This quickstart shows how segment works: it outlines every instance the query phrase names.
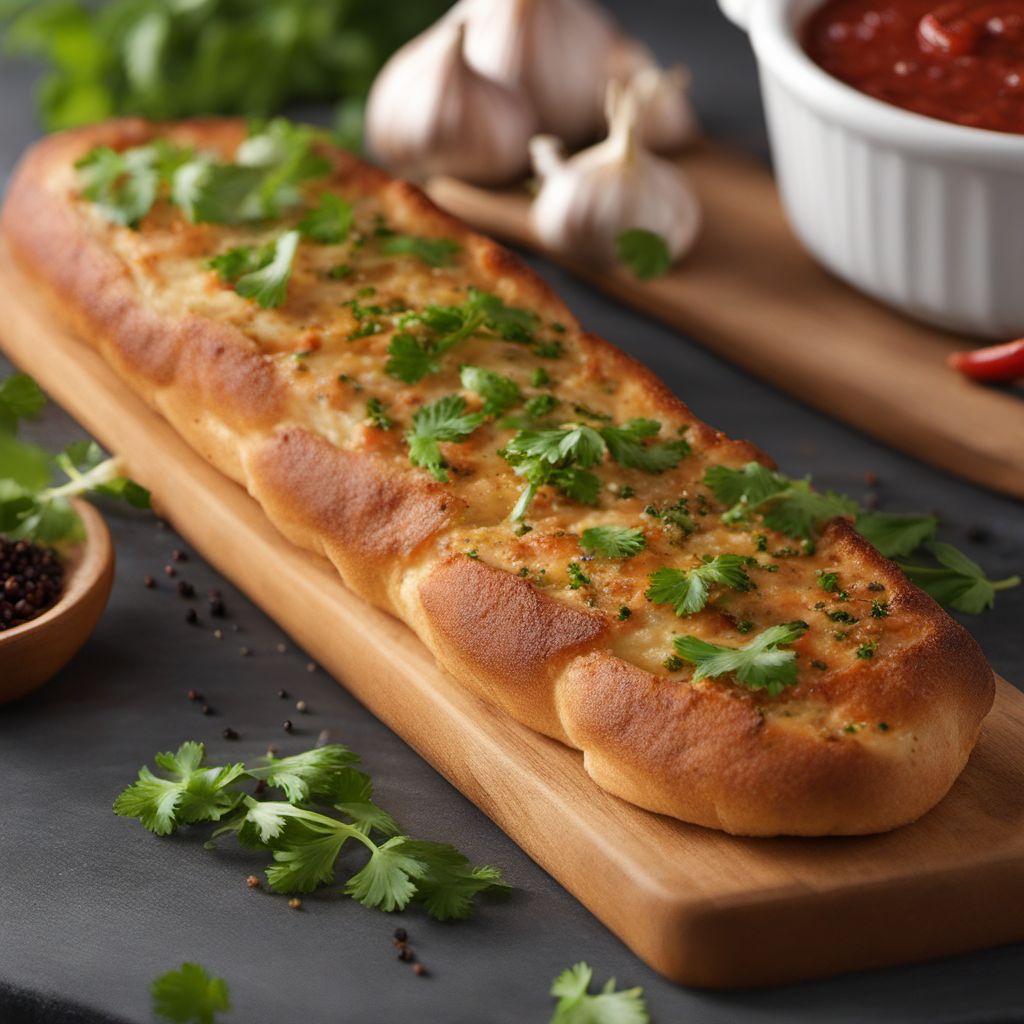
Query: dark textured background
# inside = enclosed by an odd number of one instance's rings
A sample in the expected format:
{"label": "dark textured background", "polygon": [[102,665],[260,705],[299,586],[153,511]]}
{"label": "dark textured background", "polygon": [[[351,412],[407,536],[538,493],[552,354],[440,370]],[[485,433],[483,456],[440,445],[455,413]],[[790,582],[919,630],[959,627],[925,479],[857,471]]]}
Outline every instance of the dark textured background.
{"label": "dark textured background", "polygon": [[[1024,1020],[1024,947],[1004,948],[935,963],[759,992],[715,993],[679,989],[655,975],[471,805],[322,672],[308,673],[301,651],[276,652],[281,632],[194,556],[182,569],[199,591],[223,587],[235,632],[215,641],[209,619],[199,629],[183,623],[184,605],[160,572],[179,540],[145,516],[110,508],[119,561],[112,602],[95,636],[69,668],[35,696],[0,712],[0,1023],[150,1021],[147,987],[152,977],[190,959],[228,980],[236,1009],[228,1019],[246,1024],[415,1022],[419,1024],[542,1024],[550,1015],[549,982],[561,969],[584,958],[598,975],[645,988],[656,1024],[735,1022]],[[243,876],[263,863],[231,850],[208,852],[191,836],[159,840],[109,812],[111,799],[153,753],[193,737],[207,742],[215,759],[257,756],[272,741],[289,753],[309,746],[323,727],[362,753],[383,801],[414,835],[453,841],[476,859],[501,865],[516,891],[508,904],[487,904],[471,923],[441,926],[413,912],[401,919],[433,977],[421,980],[395,958],[389,937],[398,920],[330,896],[310,898],[301,914],[288,910],[283,899],[246,890]],[[884,508],[941,511],[946,535],[1002,575],[1024,568],[1021,506],[915,464],[779,394],[672,332],[633,314],[540,261],[535,261],[585,322],[652,366],[704,417],[735,435],[755,437],[791,473],[813,472],[819,483],[861,496],[866,471],[879,474]],[[664,60],[687,60],[695,71],[697,105],[709,133],[764,154],[763,129],[751,59],[743,39],[721,19],[710,0],[613,2],[625,24],[652,44]],[[998,670],[1019,684],[1024,678],[1024,589],[1000,597],[997,611],[969,623]],[[8,63],[0,66],[0,179],[37,132],[30,111],[31,74]],[[80,432],[62,413],[52,410],[29,434],[56,447]],[[289,739],[280,728],[292,706],[275,697],[280,686],[311,704],[300,733]],[[206,719],[184,697],[189,686],[199,687],[219,713]],[[993,531],[987,544],[967,544],[964,534],[975,523]],[[158,576],[159,590],[143,590],[143,574]],[[220,738],[228,724],[242,735],[235,744]],[[907,381],[908,401],[928,401]]]}

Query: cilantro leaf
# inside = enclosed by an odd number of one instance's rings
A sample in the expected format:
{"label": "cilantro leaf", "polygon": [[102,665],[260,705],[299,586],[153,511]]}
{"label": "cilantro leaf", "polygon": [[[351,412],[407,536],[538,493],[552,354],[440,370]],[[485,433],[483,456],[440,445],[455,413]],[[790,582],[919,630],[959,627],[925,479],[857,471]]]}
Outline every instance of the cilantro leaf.
{"label": "cilantro leaf", "polygon": [[265,176],[261,168],[217,163],[208,156],[200,156],[178,168],[172,182],[171,197],[193,224],[210,223],[231,224],[261,220],[270,215],[261,201],[259,190]]}
{"label": "cilantro leaf", "polygon": [[617,259],[631,270],[638,279],[646,281],[665,274],[672,266],[672,257],[665,239],[660,235],[644,229],[630,229],[620,233],[616,238],[615,243]]}
{"label": "cilantro leaf", "polygon": [[901,565],[910,579],[943,605],[965,613],[978,614],[993,607],[997,592],[1018,587],[1022,582],[1020,576],[1014,576],[998,581],[991,581],[980,566],[953,546],[942,542],[934,542],[927,545],[928,549],[939,563],[937,567]]}
{"label": "cilantro leaf", "polygon": [[300,238],[299,232],[294,230],[285,233],[273,243],[273,258],[259,269],[249,272],[238,278],[235,284],[235,290],[240,296],[254,300],[261,308],[276,308],[284,303],[296,253]]}
{"label": "cilantro leaf", "polygon": [[580,545],[586,550],[595,552],[602,557],[618,559],[631,557],[646,547],[646,539],[641,529],[616,526],[596,526],[584,530],[580,538]]}
{"label": "cilantro leaf", "polygon": [[550,994],[559,1000],[549,1024],[649,1024],[650,1020],[640,987],[616,991],[614,978],[609,980],[599,994],[593,996],[588,992],[593,976],[592,969],[584,962],[579,962],[559,975],[553,982]]}
{"label": "cilantro leaf", "polygon": [[855,520],[855,527],[862,536],[885,556],[891,558],[908,556],[934,537],[938,526],[938,519],[933,516],[898,514],[873,511],[860,513]]}
{"label": "cilantro leaf", "polygon": [[429,266],[437,268],[451,265],[454,255],[462,249],[458,243],[447,239],[427,238],[405,235],[392,235],[385,238],[381,247],[382,251],[389,255],[409,255],[417,258]]}
{"label": "cilantro leaf", "polygon": [[688,443],[681,439],[660,444],[645,446],[642,441],[658,435],[661,424],[654,420],[638,418],[631,420],[619,427],[606,426],[599,429],[613,459],[620,464],[652,474],[659,474],[675,467],[691,450]]}
{"label": "cilantro leaf", "polygon": [[516,383],[505,376],[483,368],[465,364],[460,371],[460,379],[463,388],[476,393],[484,400],[484,413],[489,416],[497,416],[520,401],[522,396]]}
{"label": "cilantro leaf", "polygon": [[670,604],[677,615],[683,617],[697,613],[706,606],[711,585],[718,584],[742,592],[751,589],[752,583],[744,567],[750,560],[745,556],[727,554],[717,556],[690,570],[662,568],[649,575],[650,585],[645,595],[653,604]]}
{"label": "cilantro leaf", "polygon": [[306,239],[321,244],[339,244],[347,238],[352,228],[354,213],[352,204],[334,193],[326,192],[320,196],[318,206],[308,212],[298,225],[299,232]]}
{"label": "cilantro leaf", "polygon": [[271,243],[263,246],[243,246],[230,249],[210,259],[207,265],[216,272],[223,281],[233,286],[240,277],[261,269],[270,264],[274,257],[274,245]]}
{"label": "cilantro leaf", "polygon": [[462,853],[448,844],[423,841],[407,841],[402,849],[424,866],[425,871],[416,881],[416,900],[423,903],[429,914],[437,920],[465,919],[472,913],[474,896],[483,892],[506,895],[511,889],[503,880],[499,870],[488,865],[474,867]]}
{"label": "cilantro leaf", "polygon": [[771,470],[757,462],[749,462],[741,470],[719,465],[707,467],[704,477],[704,482],[711,490],[719,502],[727,506],[735,506],[741,503],[751,506],[756,506],[772,495],[786,489],[790,482],[788,478]]}
{"label": "cilantro leaf", "polygon": [[440,368],[436,352],[427,344],[422,342],[410,333],[402,332],[393,336],[388,347],[389,358],[385,365],[385,372],[408,384],[418,383],[422,378],[430,374],[439,372]]}
{"label": "cilantro leaf", "polygon": [[353,820],[350,822],[365,832],[376,831],[389,836],[400,835],[401,829],[393,817],[373,801],[373,784],[369,776],[353,767],[344,767],[331,779],[330,792],[323,798],[345,816]]}
{"label": "cilantro leaf", "polygon": [[289,803],[303,803],[313,798],[330,797],[334,792],[337,780],[342,770],[358,762],[358,756],[341,744],[328,744],[302,753],[281,758],[270,756],[263,758],[261,767],[250,769],[250,774],[263,779],[268,786],[282,789]]}
{"label": "cilantro leaf", "polygon": [[156,754],[155,761],[167,774],[167,778],[154,775],[145,765],[140,769],[137,782],[125,789],[116,799],[113,808],[116,815],[136,818],[149,830],[159,835],[171,834],[179,825],[205,821],[217,821],[236,807],[242,798],[240,793],[229,788],[244,774],[244,765],[233,764],[218,768],[204,767],[205,752],[202,743],[185,742],[173,753]]}
{"label": "cilantro leaf", "polygon": [[411,429],[406,435],[412,465],[427,468],[438,481],[447,482],[448,476],[439,446],[440,442],[462,442],[486,419],[484,413],[466,414],[466,401],[461,395],[448,395],[420,409],[413,416]]}
{"label": "cilantro leaf", "polygon": [[385,431],[389,430],[394,426],[394,422],[387,414],[387,407],[383,401],[379,398],[374,396],[367,401],[366,410],[366,418],[375,428]]}
{"label": "cilantro leaf", "polygon": [[779,649],[799,639],[809,628],[805,622],[796,621],[768,628],[741,647],[735,648],[710,643],[695,636],[676,637],[674,647],[678,656],[696,666],[693,681],[730,675],[748,688],[754,690],[765,689],[772,697],[797,681],[798,669],[795,651]]}
{"label": "cilantro leaf", "polygon": [[378,908],[386,912],[404,909],[417,891],[416,880],[427,874],[427,866],[416,854],[412,841],[403,836],[394,836],[375,849],[366,865],[349,879],[344,891],[365,906]]}
{"label": "cilantro leaf", "polygon": [[170,971],[154,980],[150,988],[154,1015],[176,1024],[214,1024],[216,1014],[230,1011],[230,1000],[227,985],[223,979],[211,976],[198,964],[184,963],[178,971]]}
{"label": "cilantro leaf", "polygon": [[763,520],[768,527],[790,536],[810,539],[826,523],[835,518],[855,516],[858,510],[857,502],[831,491],[822,493],[811,490],[808,481],[794,481],[786,490],[769,497],[757,507],[759,511],[763,509]]}
{"label": "cilantro leaf", "polygon": [[33,378],[25,374],[12,374],[0,383],[0,431],[12,434],[16,433],[19,421],[35,416],[45,406],[46,398]]}
{"label": "cilantro leaf", "polygon": [[600,462],[605,454],[605,443],[601,435],[588,426],[576,426],[568,428],[520,431],[507,445],[506,450],[509,454],[537,460],[555,466],[570,464],[586,469]]}

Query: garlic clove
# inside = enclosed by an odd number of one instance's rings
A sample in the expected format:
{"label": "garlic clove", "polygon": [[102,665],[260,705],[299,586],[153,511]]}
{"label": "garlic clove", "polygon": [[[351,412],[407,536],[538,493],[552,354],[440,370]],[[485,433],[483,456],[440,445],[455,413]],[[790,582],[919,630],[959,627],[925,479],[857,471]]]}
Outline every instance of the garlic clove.
{"label": "garlic clove", "polygon": [[616,239],[625,230],[639,228],[653,232],[664,238],[674,262],[683,256],[696,241],[701,219],[699,202],[687,178],[677,166],[647,151],[637,139],[637,109],[634,95],[614,82],[609,88],[612,119],[608,138],[566,160],[558,161],[549,143],[535,139],[531,144],[535,172],[542,178],[541,188],[531,207],[531,226],[545,247],[596,266],[610,266],[616,262]]}
{"label": "garlic clove", "polygon": [[482,185],[503,184],[522,176],[528,168],[528,142],[536,127],[535,115],[526,97],[517,89],[485,77],[469,65],[465,56],[465,27],[462,23],[444,20],[397,51],[380,72],[369,94],[366,116],[366,140],[371,156],[399,175],[421,180],[432,175],[445,174]]}
{"label": "garlic clove", "polygon": [[533,104],[541,131],[557,135],[572,147],[586,142],[600,134],[603,121],[602,105],[611,53],[619,34],[611,18],[592,0],[460,0],[445,18],[467,22],[466,56],[469,62],[479,72],[521,89]]}

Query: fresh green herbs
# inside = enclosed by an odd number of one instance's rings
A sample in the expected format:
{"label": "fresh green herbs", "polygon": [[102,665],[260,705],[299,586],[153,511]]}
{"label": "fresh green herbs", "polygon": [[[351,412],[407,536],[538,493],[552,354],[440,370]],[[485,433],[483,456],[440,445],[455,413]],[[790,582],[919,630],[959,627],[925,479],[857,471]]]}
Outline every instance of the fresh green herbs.
{"label": "fresh green herbs", "polygon": [[451,265],[455,255],[461,250],[461,246],[451,240],[403,235],[386,235],[383,240],[381,246],[382,251],[389,255],[411,255],[431,267],[439,268]]}
{"label": "fresh green herbs", "polygon": [[660,568],[649,576],[650,585],[645,595],[653,604],[670,604],[678,616],[688,616],[703,610],[707,604],[711,586],[716,584],[738,591],[748,591],[752,586],[752,582],[744,567],[754,561],[746,556],[726,554],[713,557],[706,557],[702,564],[690,569]]}
{"label": "fresh green herbs", "polygon": [[394,421],[387,415],[387,408],[380,398],[372,397],[367,401],[366,410],[366,417],[372,425],[378,429],[386,431],[391,429],[394,425]]}
{"label": "fresh green herbs", "polygon": [[243,247],[232,249],[211,259],[208,265],[242,297],[251,299],[263,308],[276,308],[284,303],[300,238],[299,231],[289,231],[267,245],[260,247]]}
{"label": "fresh green herbs", "polygon": [[869,511],[858,513],[855,524],[858,532],[884,555],[890,558],[906,557],[912,554],[924,544],[933,538],[938,528],[938,520],[935,516],[901,514]]}
{"label": "fresh green herbs", "polygon": [[[471,914],[477,893],[508,891],[497,869],[487,866],[473,867],[463,855],[447,844],[415,840],[403,834],[394,819],[373,801],[372,780],[356,768],[358,757],[340,744],[328,745],[287,757],[266,757],[252,767],[237,763],[220,766],[207,765],[202,744],[190,742],[155,759],[163,774],[158,776],[144,766],[138,779],[115,800],[114,813],[138,819],[148,830],[166,836],[182,826],[205,822],[221,822],[214,838],[232,833],[245,848],[264,850],[273,858],[266,872],[272,890],[283,893],[309,892],[334,882],[339,863],[354,847],[364,850],[364,860],[358,868],[344,860],[349,875],[343,890],[363,905],[388,912],[404,909],[413,899],[422,904],[430,915],[439,919],[462,918]],[[284,799],[258,800],[245,794],[242,785],[259,779],[268,790],[281,790]]]}
{"label": "fresh green herbs", "polygon": [[[16,432],[20,419],[37,413],[45,400],[30,378],[19,375],[0,383],[0,534],[50,545],[80,541],[83,536],[82,523],[69,498],[90,493],[119,498],[136,507],[149,507],[149,493],[124,475],[121,460],[106,457],[98,445],[88,442],[75,442],[55,456],[17,437]],[[52,483],[56,472],[64,478],[62,483]]]}
{"label": "fresh green herbs", "polygon": [[230,1011],[230,999],[227,985],[223,979],[211,976],[199,964],[183,963],[179,971],[172,970],[155,979],[150,988],[154,1015],[174,1024],[215,1024],[216,1015]]}
{"label": "fresh green herbs", "polygon": [[303,238],[321,245],[339,244],[346,240],[352,229],[354,213],[351,203],[331,192],[326,192],[321,195],[317,206],[307,212],[298,225],[298,230]]}
{"label": "fresh green herbs", "polygon": [[644,229],[630,229],[620,233],[616,239],[616,254],[619,261],[631,270],[639,280],[649,280],[665,274],[673,263],[667,243],[661,235]]}
{"label": "fresh green herbs", "polygon": [[596,503],[600,488],[600,480],[588,470],[603,461],[606,452],[621,465],[656,474],[673,467],[689,452],[689,446],[681,440],[645,445],[644,441],[654,437],[660,432],[660,423],[647,419],[634,419],[620,426],[605,425],[598,428],[576,425],[554,429],[521,430],[500,453],[526,481],[526,486],[510,516],[515,521],[523,517],[541,486],[551,484],[578,503],[592,505]]}
{"label": "fresh green herbs", "polygon": [[596,996],[588,993],[594,973],[587,963],[579,962],[559,975],[552,984],[551,995],[559,1001],[549,1024],[649,1024],[650,1020],[643,997],[643,990],[639,987],[617,991],[615,979],[610,979]]}
{"label": "fresh green herbs", "polygon": [[617,526],[596,526],[585,529],[580,538],[581,547],[602,557],[614,559],[622,559],[631,557],[643,550],[646,545],[646,540],[642,529]]}
{"label": "fresh green herbs", "polygon": [[460,371],[460,376],[462,387],[479,395],[484,401],[484,413],[489,416],[497,416],[520,401],[522,397],[517,384],[507,377],[486,369],[465,364]]}
{"label": "fresh green herbs", "polygon": [[980,566],[953,546],[942,542],[934,542],[927,545],[927,549],[940,565],[934,567],[903,564],[902,567],[911,580],[927,592],[941,604],[959,611],[977,615],[993,607],[997,592],[1014,588],[1021,584],[1021,577],[1016,575],[997,581],[990,580]]}
{"label": "fresh green herbs", "polygon": [[589,586],[592,581],[579,564],[574,561],[567,564],[568,585],[570,590],[577,590],[585,586]]}
{"label": "fresh green herbs", "polygon": [[695,666],[693,681],[729,675],[751,690],[765,690],[773,697],[797,680],[798,672],[797,657],[794,651],[780,649],[799,639],[808,629],[806,622],[797,621],[768,628],[741,647],[735,648],[710,643],[695,636],[676,637],[673,647],[679,657]]}
{"label": "fresh green herbs", "polygon": [[444,482],[448,480],[446,465],[440,450],[440,442],[463,442],[486,418],[484,413],[466,413],[467,402],[461,395],[447,395],[418,410],[413,416],[411,429],[406,435],[410,460],[414,465],[427,469],[439,481]]}

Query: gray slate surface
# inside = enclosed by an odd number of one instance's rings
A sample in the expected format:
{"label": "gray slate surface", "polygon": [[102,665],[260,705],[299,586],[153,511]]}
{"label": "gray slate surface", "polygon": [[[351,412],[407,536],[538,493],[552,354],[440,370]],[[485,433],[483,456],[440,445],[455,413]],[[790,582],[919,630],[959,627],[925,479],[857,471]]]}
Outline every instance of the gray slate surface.
{"label": "gray slate surface", "polygon": [[[99,629],[72,665],[37,695],[0,712],[0,775],[5,781],[0,821],[0,1022],[149,1021],[149,980],[188,959],[228,979],[236,1008],[229,1020],[253,1024],[370,1024],[394,1020],[436,1024],[541,1024],[551,1014],[547,988],[560,969],[584,958],[599,976],[644,986],[658,1023],[1024,1021],[1024,947],[1009,947],[934,963],[764,991],[718,994],[681,989],[657,977],[483,816],[323,672],[309,673],[301,651],[276,652],[281,631],[194,556],[181,570],[200,592],[220,586],[238,631],[217,642],[209,620],[191,628],[161,569],[180,540],[145,516],[110,508],[119,561],[114,596]],[[395,959],[389,936],[398,921],[329,896],[308,899],[303,913],[290,912],[279,898],[245,890],[244,876],[262,863],[230,849],[211,853],[186,835],[160,841],[109,812],[111,799],[153,753],[191,737],[206,741],[215,757],[252,757],[272,742],[291,752],[310,745],[323,727],[364,755],[383,801],[415,835],[454,841],[475,859],[499,864],[517,889],[510,903],[486,905],[471,923],[441,926],[413,913],[402,920],[433,977],[420,980]],[[860,496],[866,471],[878,473],[885,508],[941,510],[948,538],[960,542],[976,522],[992,529],[991,542],[965,548],[997,571],[1024,568],[1020,505],[922,467],[776,392],[685,339],[626,310],[541,261],[533,260],[584,321],[650,365],[711,422],[735,435],[755,437],[790,473],[812,472],[820,483]],[[763,130],[751,61],[742,37],[722,22],[710,0],[669,5],[655,0],[612,3],[627,26],[651,42],[665,60],[684,58],[696,70],[698,108],[711,134],[764,153]],[[968,622],[1000,673],[1024,681],[1024,590],[1002,596],[996,613]],[[30,72],[0,64],[0,176],[6,176],[23,147],[38,133],[29,110]],[[30,431],[33,437],[57,447],[81,432],[55,409]],[[292,706],[275,695],[280,686],[312,707],[293,738],[280,729]],[[190,685],[200,688],[219,713],[206,719],[184,697]],[[145,572],[159,577],[155,593],[140,586]],[[220,738],[229,724],[242,735],[234,744]],[[928,401],[907,381],[908,400]]]}

